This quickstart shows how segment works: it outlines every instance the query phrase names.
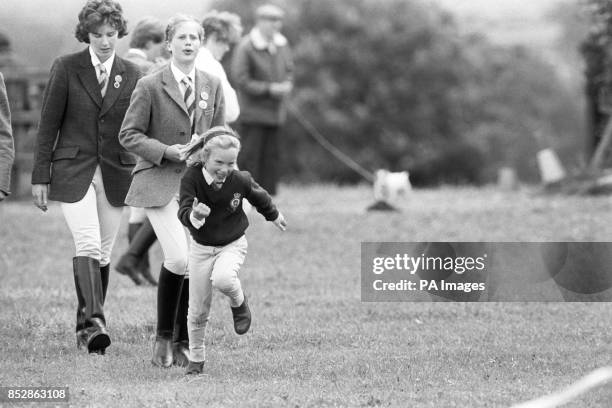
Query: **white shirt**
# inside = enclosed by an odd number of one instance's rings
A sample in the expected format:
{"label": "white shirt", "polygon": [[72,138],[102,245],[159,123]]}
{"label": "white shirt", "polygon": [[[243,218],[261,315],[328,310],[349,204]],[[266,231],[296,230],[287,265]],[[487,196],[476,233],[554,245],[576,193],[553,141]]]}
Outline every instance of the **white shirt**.
{"label": "white shirt", "polygon": [[240,113],[240,109],[236,92],[229,82],[226,74],[221,63],[215,59],[211,52],[205,47],[201,47],[196,58],[195,63],[196,68],[220,79],[223,91],[225,102],[225,117],[226,123],[234,122],[238,117]]}
{"label": "white shirt", "polygon": [[[110,76],[111,71],[115,56],[115,52],[113,51],[112,55],[102,64],[106,70],[107,80],[105,85],[104,92],[106,92],[109,83],[111,79]],[[91,62],[94,67],[96,71],[96,75],[99,80],[100,77],[100,70],[99,65],[101,62],[98,57],[90,46],[89,50],[91,58]]]}
{"label": "white shirt", "polygon": [[190,78],[192,87],[194,87],[191,92],[195,92],[195,66],[188,74],[184,74],[179,68],[175,66],[173,62],[171,62],[170,66],[174,77],[177,82],[182,95],[184,96],[186,90],[186,86],[182,82],[185,77]]}
{"label": "white shirt", "polygon": [[[194,212],[190,213],[190,221],[193,226],[197,229],[199,229],[204,225],[205,221],[205,219],[199,220],[194,217],[193,213]],[[202,173],[204,177],[206,183],[210,186],[214,181],[214,179],[212,175],[203,167],[202,168]]]}

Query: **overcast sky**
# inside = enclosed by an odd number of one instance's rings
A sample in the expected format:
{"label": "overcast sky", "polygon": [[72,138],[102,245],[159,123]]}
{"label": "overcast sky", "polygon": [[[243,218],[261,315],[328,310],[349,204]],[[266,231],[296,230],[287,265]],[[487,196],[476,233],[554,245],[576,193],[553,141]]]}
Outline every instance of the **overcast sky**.
{"label": "overcast sky", "polygon": [[503,18],[527,18],[540,17],[549,9],[555,5],[565,2],[564,0],[428,0],[441,4],[446,8],[464,15],[479,16],[486,18],[498,19]]}

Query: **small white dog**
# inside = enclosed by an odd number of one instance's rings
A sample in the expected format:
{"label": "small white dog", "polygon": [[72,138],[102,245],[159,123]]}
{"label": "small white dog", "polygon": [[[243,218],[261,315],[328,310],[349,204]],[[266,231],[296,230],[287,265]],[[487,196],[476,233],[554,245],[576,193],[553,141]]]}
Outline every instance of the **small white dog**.
{"label": "small white dog", "polygon": [[386,170],[380,169],[375,172],[374,191],[375,200],[385,202],[389,204],[396,204],[399,197],[405,197],[406,195],[412,188],[409,177],[409,173],[407,171],[399,172],[390,172]]}

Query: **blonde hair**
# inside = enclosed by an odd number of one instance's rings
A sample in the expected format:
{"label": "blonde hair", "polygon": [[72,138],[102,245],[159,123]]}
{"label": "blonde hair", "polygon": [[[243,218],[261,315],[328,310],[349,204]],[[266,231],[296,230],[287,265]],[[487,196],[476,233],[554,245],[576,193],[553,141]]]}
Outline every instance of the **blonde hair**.
{"label": "blonde hair", "polygon": [[194,22],[198,27],[198,34],[200,41],[203,41],[204,31],[199,22],[194,16],[179,13],[170,18],[165,31],[166,41],[170,42],[173,38],[179,25],[186,22]]}
{"label": "blonde hair", "polygon": [[188,165],[196,165],[199,163],[203,165],[209,158],[212,150],[216,148],[225,149],[236,148],[239,152],[241,148],[241,144],[238,136],[234,130],[227,126],[217,126],[210,129],[200,136],[197,142],[194,143],[187,154],[188,160]]}

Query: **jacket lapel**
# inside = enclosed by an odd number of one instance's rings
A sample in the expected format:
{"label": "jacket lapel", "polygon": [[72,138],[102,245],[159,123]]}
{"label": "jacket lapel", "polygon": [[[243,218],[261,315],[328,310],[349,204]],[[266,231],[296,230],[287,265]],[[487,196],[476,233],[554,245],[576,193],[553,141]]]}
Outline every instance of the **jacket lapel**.
{"label": "jacket lapel", "polygon": [[195,86],[196,90],[195,122],[195,126],[196,132],[200,129],[199,123],[203,115],[205,109],[208,109],[211,105],[212,101],[211,88],[210,84],[204,75],[196,69],[196,82]]}
{"label": "jacket lapel", "polygon": [[189,115],[188,114],[187,110],[177,83],[173,75],[169,64],[164,70],[162,74],[163,88],[164,90],[175,103],[184,111],[185,115]]}
{"label": "jacket lapel", "polygon": [[122,76],[125,70],[125,65],[121,59],[116,55],[108,80],[108,83],[106,93],[102,103],[100,114],[102,116],[111,108],[121,93],[125,85],[125,80]]}
{"label": "jacket lapel", "polygon": [[102,98],[95,69],[92,65],[88,47],[80,55],[80,68],[77,74],[84,88],[99,108],[102,104]]}

